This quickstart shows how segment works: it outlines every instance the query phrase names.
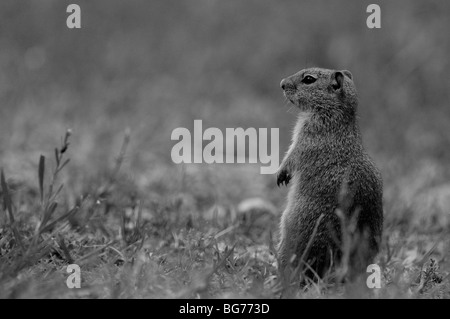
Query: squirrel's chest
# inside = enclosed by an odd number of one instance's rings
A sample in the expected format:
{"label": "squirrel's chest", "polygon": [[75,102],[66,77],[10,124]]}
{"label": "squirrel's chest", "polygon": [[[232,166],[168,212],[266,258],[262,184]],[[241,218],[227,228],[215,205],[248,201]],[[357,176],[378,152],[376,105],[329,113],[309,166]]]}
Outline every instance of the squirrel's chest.
{"label": "squirrel's chest", "polygon": [[300,113],[298,117],[297,121],[292,134],[292,139],[290,147],[290,148],[288,152],[289,154],[294,148],[299,147],[300,141],[302,141],[303,137],[303,133],[302,132],[306,122],[307,122],[310,117],[310,114],[306,113]]}
{"label": "squirrel's chest", "polygon": [[333,193],[338,190],[349,166],[346,160],[333,152],[325,152],[323,151],[317,152],[312,151],[307,154],[301,154],[302,160],[298,170],[295,174],[297,175],[297,187],[304,193],[309,193],[317,195]]}

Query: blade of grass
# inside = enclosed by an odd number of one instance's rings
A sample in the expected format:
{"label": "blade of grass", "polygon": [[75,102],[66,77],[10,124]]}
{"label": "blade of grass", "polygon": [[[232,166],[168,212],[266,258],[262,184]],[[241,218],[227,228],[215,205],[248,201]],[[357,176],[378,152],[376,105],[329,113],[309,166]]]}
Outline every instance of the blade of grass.
{"label": "blade of grass", "polygon": [[57,190],[49,199],[50,202],[54,202],[56,199],[56,198],[62,190],[64,186],[64,184],[61,184]]}
{"label": "blade of grass", "polygon": [[70,161],[70,159],[66,159],[68,160],[65,160],[61,166],[56,170],[56,173],[59,173]]}
{"label": "blade of grass", "polygon": [[43,204],[44,195],[44,191],[43,187],[44,183],[45,162],[45,156],[42,155],[40,156],[38,173],[39,177],[39,186],[40,194],[41,204]]}
{"label": "blade of grass", "polygon": [[23,252],[25,251],[20,235],[16,226],[12,208],[12,201],[9,193],[9,189],[5,179],[3,169],[1,169],[1,178],[0,176],[1,181],[1,185],[4,201],[4,206],[9,214],[9,218],[10,226],[13,232],[14,236],[22,251]]}
{"label": "blade of grass", "polygon": [[41,234],[47,231],[52,228],[55,224],[65,219],[70,217],[73,214],[78,211],[79,207],[78,206],[73,208],[70,211],[57,218],[53,221],[47,225],[43,226],[43,228],[39,230],[39,234]]}
{"label": "blade of grass", "polygon": [[59,233],[57,236],[57,240],[58,244],[62,250],[63,253],[66,259],[69,263],[73,263],[73,258],[72,258],[69,250],[64,241],[64,239]]}
{"label": "blade of grass", "polygon": [[13,224],[14,222],[14,217],[12,212],[12,208],[11,199],[9,193],[8,185],[7,185],[4,174],[3,169],[1,171],[1,184],[3,196],[4,205],[4,209],[7,211],[9,219],[10,224]]}
{"label": "blade of grass", "polygon": [[60,158],[59,156],[59,152],[58,148],[55,148],[54,153],[55,151],[55,158],[57,166],[59,166]]}
{"label": "blade of grass", "polygon": [[83,262],[91,258],[92,257],[97,255],[104,250],[115,243],[116,241],[117,240],[113,240],[108,243],[104,245],[100,248],[88,254],[77,259],[74,263],[80,265],[82,261]]}
{"label": "blade of grass", "polygon": [[57,207],[57,202],[52,202],[46,211],[44,212],[44,216],[40,226],[40,228],[46,227],[45,226],[50,219],[53,214],[55,211]]}

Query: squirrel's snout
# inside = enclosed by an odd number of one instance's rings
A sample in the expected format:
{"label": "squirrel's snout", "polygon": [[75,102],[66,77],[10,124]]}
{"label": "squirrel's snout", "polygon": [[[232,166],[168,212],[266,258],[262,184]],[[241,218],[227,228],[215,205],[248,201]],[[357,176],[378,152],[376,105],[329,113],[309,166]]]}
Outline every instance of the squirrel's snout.
{"label": "squirrel's snout", "polygon": [[280,86],[282,90],[293,89],[295,89],[295,86],[290,79],[286,78],[284,79],[280,82]]}

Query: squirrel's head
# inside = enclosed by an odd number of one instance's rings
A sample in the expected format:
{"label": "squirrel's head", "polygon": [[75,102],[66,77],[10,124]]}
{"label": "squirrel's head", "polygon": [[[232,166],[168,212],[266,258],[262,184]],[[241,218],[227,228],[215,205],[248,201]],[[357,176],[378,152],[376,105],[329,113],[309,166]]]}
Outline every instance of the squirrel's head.
{"label": "squirrel's head", "polygon": [[358,103],[356,89],[353,82],[353,76],[349,71],[345,70],[340,71],[318,68],[308,68],[282,80],[280,85],[284,92],[285,97],[302,110],[312,112],[318,112],[327,115],[337,114],[347,116],[354,116]]}

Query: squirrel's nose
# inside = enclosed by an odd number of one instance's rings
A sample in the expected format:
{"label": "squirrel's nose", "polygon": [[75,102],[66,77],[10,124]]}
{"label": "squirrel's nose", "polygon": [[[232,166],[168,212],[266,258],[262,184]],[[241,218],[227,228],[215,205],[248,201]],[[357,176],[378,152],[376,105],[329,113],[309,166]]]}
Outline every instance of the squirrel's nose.
{"label": "squirrel's nose", "polygon": [[288,88],[294,88],[294,86],[292,82],[288,79],[284,79],[280,82],[280,86],[282,90],[284,90]]}

